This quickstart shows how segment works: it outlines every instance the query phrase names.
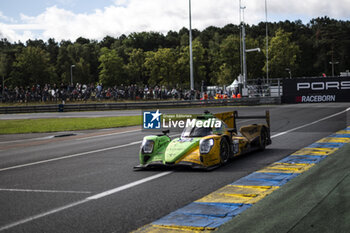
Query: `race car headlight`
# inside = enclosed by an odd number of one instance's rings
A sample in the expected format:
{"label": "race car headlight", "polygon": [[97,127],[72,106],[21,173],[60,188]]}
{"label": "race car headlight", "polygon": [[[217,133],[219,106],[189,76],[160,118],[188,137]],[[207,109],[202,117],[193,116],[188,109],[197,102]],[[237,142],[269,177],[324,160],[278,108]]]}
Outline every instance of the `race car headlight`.
{"label": "race car headlight", "polygon": [[155,141],[151,140],[144,139],[141,146],[141,149],[144,154],[151,154],[153,151],[154,146],[154,142]]}
{"label": "race car headlight", "polygon": [[200,143],[200,152],[201,154],[205,154],[209,153],[212,148],[214,144],[214,140],[212,139],[204,139],[206,140],[201,140]]}

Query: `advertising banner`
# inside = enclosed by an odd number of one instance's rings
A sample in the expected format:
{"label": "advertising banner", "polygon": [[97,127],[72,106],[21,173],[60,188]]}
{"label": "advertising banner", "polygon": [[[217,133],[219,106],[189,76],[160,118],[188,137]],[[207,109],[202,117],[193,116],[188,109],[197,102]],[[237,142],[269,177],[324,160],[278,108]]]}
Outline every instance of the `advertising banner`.
{"label": "advertising banner", "polygon": [[350,102],[350,77],[333,77],[331,78],[324,77],[320,78],[305,78],[283,79],[283,92],[282,103],[310,103],[333,102]]}

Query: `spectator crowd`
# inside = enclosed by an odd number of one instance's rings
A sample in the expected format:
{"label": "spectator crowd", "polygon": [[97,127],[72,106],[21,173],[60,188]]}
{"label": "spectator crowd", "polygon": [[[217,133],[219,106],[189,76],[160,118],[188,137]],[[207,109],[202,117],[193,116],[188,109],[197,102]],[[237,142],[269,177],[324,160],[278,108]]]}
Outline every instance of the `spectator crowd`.
{"label": "spectator crowd", "polygon": [[88,84],[65,85],[63,83],[59,85],[55,84],[53,85],[47,84],[43,86],[37,85],[23,87],[21,86],[10,89],[5,86],[0,85],[0,98],[3,103],[18,103],[41,102],[58,102],[67,101],[71,102],[76,101],[86,101],[91,100],[91,101],[114,100],[114,101],[121,100],[164,100],[171,99],[175,100],[200,99],[200,92],[198,91],[193,92],[179,88],[168,88],[164,86],[156,86],[152,87],[148,86],[139,86],[135,84],[127,86],[124,85],[104,88],[102,84],[93,85],[95,84],[86,85]]}

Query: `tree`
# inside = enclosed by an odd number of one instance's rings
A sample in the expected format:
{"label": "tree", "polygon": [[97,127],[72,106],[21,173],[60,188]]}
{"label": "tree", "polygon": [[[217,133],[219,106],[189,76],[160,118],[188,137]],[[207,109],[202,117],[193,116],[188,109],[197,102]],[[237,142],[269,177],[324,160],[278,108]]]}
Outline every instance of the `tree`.
{"label": "tree", "polygon": [[178,32],[170,31],[169,31],[166,36],[165,39],[165,47],[170,48],[176,48],[176,47],[180,46],[180,39],[179,34]]}
{"label": "tree", "polygon": [[[328,62],[339,62],[336,68],[344,70],[349,68],[350,63],[349,59],[350,55],[350,44],[349,35],[350,31],[349,20],[347,23],[328,18],[329,17],[324,17],[311,20],[310,24],[313,34],[312,38],[313,42],[313,50],[317,52],[313,58],[314,66],[318,71],[326,73],[330,75],[332,67]],[[339,73],[339,71],[335,73]]]}
{"label": "tree", "polygon": [[74,83],[93,83],[98,81],[98,69],[99,63],[98,58],[99,46],[95,43],[83,44],[77,43],[69,44],[65,47],[61,47],[59,51],[58,60],[58,64],[60,67],[62,74],[62,78],[64,82],[70,82],[70,69],[71,65],[75,65],[74,72]]}
{"label": "tree", "polygon": [[85,83],[83,84],[90,83],[94,83],[94,80],[92,79],[91,70],[91,63],[83,58],[84,57],[80,57],[75,63],[75,68],[71,71],[74,72],[74,76],[73,83]]}
{"label": "tree", "polygon": [[[201,43],[197,38],[196,40],[194,40],[192,44],[193,60],[193,72],[194,78],[197,83],[201,83],[201,81],[206,79],[206,73],[204,60],[205,50]],[[190,68],[189,47],[190,46],[186,46],[181,49],[181,50],[179,58],[177,62],[178,68],[176,69],[180,72],[179,75],[179,83],[185,84],[187,88],[189,86]]]}
{"label": "tree", "polygon": [[227,63],[223,63],[219,68],[219,71],[218,76],[216,82],[217,83],[221,85],[229,85],[231,81],[232,84],[233,75],[232,77],[232,67],[230,67]]}
{"label": "tree", "polygon": [[156,32],[141,32],[139,33],[131,33],[123,42],[127,47],[132,48],[139,48],[144,50],[145,51],[154,51],[160,47],[164,47],[165,41],[165,37],[163,34]]}
{"label": "tree", "polygon": [[127,81],[122,78],[125,77],[123,68],[124,64],[122,58],[119,57],[116,50],[112,49],[105,48],[105,47],[101,49],[101,54],[99,58],[100,65],[99,67],[100,71],[99,78],[99,82],[103,84],[104,86],[108,86],[110,87],[115,85],[119,85],[125,83],[125,81]]}
{"label": "tree", "polygon": [[50,38],[47,43],[46,46],[46,51],[49,52],[50,56],[50,63],[54,65],[56,65],[58,53],[59,53],[59,47],[57,42],[52,38]]}
{"label": "tree", "polygon": [[[0,87],[1,85],[1,89],[2,91],[4,87],[3,86],[3,81],[5,78],[5,76],[7,72],[6,62],[7,58],[6,59],[6,54],[2,53],[0,55],[0,72],[1,82]],[[0,94],[2,94],[1,92]]]}
{"label": "tree", "polygon": [[229,36],[223,40],[220,46],[220,63],[219,70],[216,74],[216,82],[222,85],[227,85],[231,83],[238,76],[240,72],[240,66],[239,43],[239,37],[235,35],[231,35]]}
{"label": "tree", "polygon": [[69,55],[68,49],[68,45],[69,46],[73,44],[69,41],[62,41],[60,44],[60,45],[57,57],[56,70],[59,78],[59,82],[65,83],[69,83],[70,81],[70,68],[72,64],[74,64],[73,58]]}
{"label": "tree", "polygon": [[[39,39],[11,43],[5,39],[0,39],[0,53],[6,54],[5,69],[6,84],[10,86],[21,84],[33,85],[36,81],[40,83],[51,82],[58,84],[62,82],[66,84],[70,82],[70,71],[71,65],[75,65],[72,81],[82,83],[94,83],[99,81],[102,75],[103,79],[109,77],[115,83],[131,84],[135,83],[172,85],[181,84],[187,88],[189,83],[189,55],[188,51],[189,37],[189,30],[185,27],[177,31],[170,31],[164,35],[158,32],[137,32],[115,38],[107,36],[100,42],[81,37],[74,42],[61,40],[58,44],[53,38],[45,42]],[[286,68],[292,69],[293,76],[315,76],[324,73],[330,76],[332,69],[330,62],[337,62],[335,69],[335,75],[350,68],[350,22],[323,17],[311,20],[306,26],[299,20],[292,22],[288,20],[274,23],[268,23],[269,31],[269,74],[270,78],[287,76]],[[241,72],[239,53],[239,25],[229,24],[221,28],[210,26],[202,31],[192,30],[193,40],[194,75],[197,84],[203,79],[207,85],[230,84]],[[263,53],[253,52],[246,54],[247,60],[247,79],[262,77],[266,69],[265,44],[265,35],[266,25],[263,21],[257,25],[246,25],[246,49],[260,47]],[[43,58],[45,67],[53,68],[45,76],[33,75],[34,68],[29,68],[31,64],[42,67],[34,62]],[[116,62],[118,66],[118,73],[113,67],[108,68],[100,62],[101,56],[114,57],[111,63]],[[33,57],[32,61],[28,58],[29,54]],[[103,48],[108,48],[108,54]],[[41,58],[34,53],[40,53]],[[45,60],[49,54],[49,61]]]}
{"label": "tree", "polygon": [[[247,78],[250,79],[254,79],[261,78],[264,76],[263,69],[264,66],[266,61],[266,57],[264,53],[255,51],[253,52],[246,53],[247,74]],[[265,44],[264,42],[260,44],[258,40],[251,37],[247,37],[246,39],[246,43],[247,49],[257,48],[261,48],[261,50],[265,50]]]}
{"label": "tree", "polygon": [[11,78],[10,73],[12,72],[13,68],[13,63],[15,62],[17,54],[21,53],[24,47],[25,47],[23,43],[16,43],[12,44],[5,39],[1,39],[0,42],[0,55],[1,53],[3,57],[2,60],[3,70],[5,79],[5,83],[7,86],[11,86]]}
{"label": "tree", "polygon": [[179,76],[175,65],[178,59],[178,53],[176,53],[174,49],[168,48],[162,48],[155,52],[152,51],[146,52],[146,56],[144,66],[145,64],[146,71],[149,77],[149,85],[176,85],[179,81]]}
{"label": "tree", "polygon": [[145,79],[144,74],[145,70],[144,66],[145,58],[145,54],[143,50],[141,49],[133,49],[129,54],[129,58],[128,63],[125,67],[126,72],[129,78],[127,84],[134,84],[144,82],[145,85],[148,81],[146,80]]}
{"label": "tree", "polygon": [[206,66],[207,72],[207,82],[205,83],[211,83],[215,85],[218,83],[218,74],[220,71],[220,67],[222,64],[222,60],[220,56],[220,45],[222,41],[222,39],[219,33],[217,31],[209,42],[208,48],[207,51],[207,62]]}
{"label": "tree", "polygon": [[43,85],[50,82],[55,79],[56,75],[54,67],[50,62],[50,54],[44,50],[38,47],[33,47],[29,46],[29,47],[24,48],[22,52],[18,53],[16,56],[16,60],[13,65],[13,69],[11,73],[11,81],[13,85],[29,85],[38,84]]}
{"label": "tree", "polygon": [[82,45],[91,43],[90,42],[90,40],[86,38],[80,37],[76,39],[75,43],[81,44]]}
{"label": "tree", "polygon": [[220,31],[221,30],[217,27],[212,26],[208,27],[201,32],[199,38],[200,41],[204,47],[208,48],[209,46],[210,41],[217,35],[219,35]]}
{"label": "tree", "polygon": [[[276,78],[285,77],[286,71],[287,68],[293,70],[297,67],[297,57],[300,52],[299,46],[295,42],[291,42],[290,38],[292,33],[285,32],[281,29],[276,31],[276,32],[274,37],[270,40],[269,51],[269,74],[271,78]],[[266,62],[263,69],[266,73]]]}
{"label": "tree", "polygon": [[26,46],[29,47],[33,47],[40,48],[44,50],[46,46],[43,40],[39,39],[41,40],[35,39],[37,40],[30,40],[30,39],[26,41]]}
{"label": "tree", "polygon": [[106,47],[110,49],[112,45],[116,40],[116,39],[110,36],[105,36],[101,42],[100,43],[101,48],[104,47]]}

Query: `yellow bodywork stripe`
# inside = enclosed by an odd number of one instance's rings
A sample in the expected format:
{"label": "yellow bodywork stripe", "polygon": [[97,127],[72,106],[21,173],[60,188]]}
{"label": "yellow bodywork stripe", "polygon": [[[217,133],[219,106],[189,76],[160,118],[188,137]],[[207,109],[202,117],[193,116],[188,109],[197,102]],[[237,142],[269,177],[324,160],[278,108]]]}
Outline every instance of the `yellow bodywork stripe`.
{"label": "yellow bodywork stripe", "polygon": [[278,188],[277,186],[252,186],[232,185],[228,185],[196,201],[197,202],[221,203],[239,203],[250,204],[255,203],[263,198]]}
{"label": "yellow bodywork stripe", "polygon": [[257,172],[264,173],[301,173],[307,170],[313,166],[315,165],[313,164],[299,164],[281,163],[274,163],[269,166],[257,171]]}
{"label": "yellow bodywork stripe", "polygon": [[199,159],[199,149],[194,149],[196,150],[191,151],[186,154],[180,159],[175,163],[177,163],[182,161],[194,163],[198,164],[202,164],[201,163]]}
{"label": "yellow bodywork stripe", "polygon": [[340,148],[304,148],[300,150],[297,150],[299,151],[293,153],[292,155],[312,155],[325,156],[331,154]]}

